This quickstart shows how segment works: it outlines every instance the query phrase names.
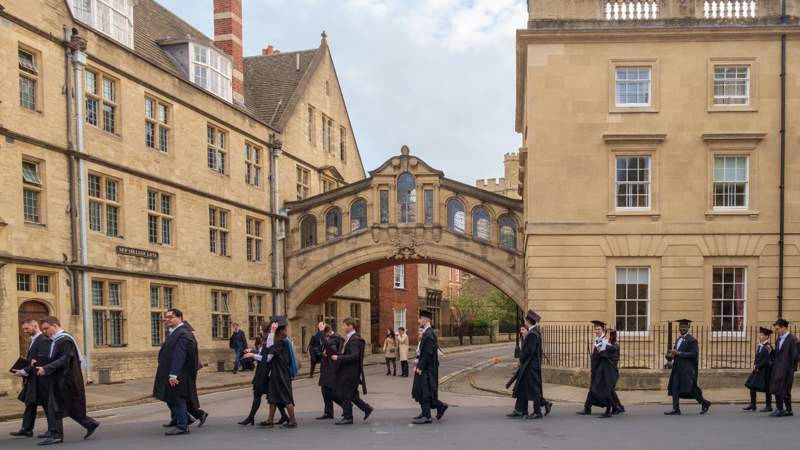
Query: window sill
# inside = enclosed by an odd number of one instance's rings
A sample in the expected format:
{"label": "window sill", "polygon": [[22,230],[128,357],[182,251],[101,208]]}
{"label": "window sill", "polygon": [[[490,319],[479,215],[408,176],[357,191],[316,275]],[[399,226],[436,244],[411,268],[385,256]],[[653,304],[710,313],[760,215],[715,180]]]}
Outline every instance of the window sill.
{"label": "window sill", "polygon": [[609,110],[609,114],[616,114],[639,113],[657,113],[660,111],[653,106],[612,106]]}
{"label": "window sill", "polygon": [[651,210],[616,210],[607,213],[607,221],[615,221],[619,217],[650,217],[652,221],[658,221],[660,218],[660,212]]}
{"label": "window sill", "polygon": [[113,345],[107,344],[109,345],[94,345],[95,350],[96,349],[105,349],[124,348],[128,346],[127,342],[123,344]]}
{"label": "window sill", "polygon": [[215,175],[222,177],[228,177],[228,173],[226,172],[220,172],[216,170],[209,168],[207,168],[209,172]]}
{"label": "window sill", "polygon": [[147,151],[149,151],[155,153],[164,157],[168,157],[170,155],[169,150],[165,151],[158,149],[159,148],[150,147],[146,145],[145,147]]}
{"label": "window sill", "polygon": [[42,229],[46,229],[47,227],[47,225],[43,223],[27,222],[27,221],[23,223],[27,226],[34,227]]}
{"label": "window sill", "polygon": [[760,210],[740,209],[715,209],[711,210],[706,210],[705,215],[706,220],[714,220],[715,217],[720,216],[749,216],[753,220],[757,219],[760,213]]}
{"label": "window sill", "polygon": [[712,342],[719,341],[724,341],[729,342],[733,341],[738,342],[748,342],[751,340],[747,337],[745,332],[732,332],[716,331],[712,331],[711,340]]}
{"label": "window sill", "polygon": [[711,105],[707,108],[709,113],[722,112],[757,112],[759,107],[752,105]]}

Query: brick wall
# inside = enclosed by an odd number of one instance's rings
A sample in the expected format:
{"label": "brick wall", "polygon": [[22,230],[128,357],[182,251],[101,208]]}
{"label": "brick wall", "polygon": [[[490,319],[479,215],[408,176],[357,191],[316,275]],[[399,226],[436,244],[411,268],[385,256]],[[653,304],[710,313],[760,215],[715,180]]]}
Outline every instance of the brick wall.
{"label": "brick wall", "polygon": [[[416,320],[418,313],[417,303],[418,299],[418,264],[407,264],[405,268],[405,289],[394,289],[394,267],[380,269],[377,273],[378,284],[372,299],[372,316],[373,344],[376,348],[382,345],[388,328],[394,328],[394,310],[406,308],[406,330],[416,328]],[[410,340],[416,342],[416,332],[409,333]]]}

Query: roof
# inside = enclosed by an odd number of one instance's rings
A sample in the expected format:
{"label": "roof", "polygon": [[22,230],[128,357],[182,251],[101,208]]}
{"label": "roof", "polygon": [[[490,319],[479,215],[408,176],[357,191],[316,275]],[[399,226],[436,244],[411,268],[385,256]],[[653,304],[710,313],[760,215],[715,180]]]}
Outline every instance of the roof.
{"label": "roof", "polygon": [[279,130],[283,129],[293,109],[291,103],[301,96],[306,75],[311,73],[318,63],[317,55],[321,53],[322,47],[316,49],[247,57],[244,57],[245,102],[259,119]]}

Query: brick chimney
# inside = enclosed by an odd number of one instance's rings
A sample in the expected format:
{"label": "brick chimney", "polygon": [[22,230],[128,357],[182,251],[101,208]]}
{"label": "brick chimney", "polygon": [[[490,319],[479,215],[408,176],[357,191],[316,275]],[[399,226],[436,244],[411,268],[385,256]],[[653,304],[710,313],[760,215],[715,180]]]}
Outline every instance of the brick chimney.
{"label": "brick chimney", "polygon": [[233,59],[232,76],[232,82],[233,100],[237,103],[244,104],[243,55],[242,30],[242,0],[214,0],[213,4],[214,16],[214,41],[216,46],[227,53]]}
{"label": "brick chimney", "polygon": [[262,49],[262,56],[269,56],[274,54],[275,52],[274,46],[270,45],[265,48]]}

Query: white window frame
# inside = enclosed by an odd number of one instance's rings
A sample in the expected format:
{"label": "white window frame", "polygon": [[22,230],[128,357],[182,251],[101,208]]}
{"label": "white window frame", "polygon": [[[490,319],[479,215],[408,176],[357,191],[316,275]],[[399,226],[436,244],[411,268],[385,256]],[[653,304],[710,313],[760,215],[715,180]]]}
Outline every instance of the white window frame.
{"label": "white window frame", "polygon": [[[226,54],[211,47],[191,42],[189,44],[189,56],[190,62],[189,69],[189,73],[191,81],[209,92],[229,102],[232,102],[232,59]],[[198,77],[198,70],[205,71],[205,77]],[[204,54],[203,58],[195,57]]]}
{"label": "white window frame", "polygon": [[[713,266],[711,272],[712,276],[711,281],[712,285],[711,292],[711,321],[712,337],[745,337],[747,328],[748,317],[747,313],[748,303],[748,295],[747,295],[749,286],[748,279],[748,271],[746,266],[736,265],[730,266]],[[715,331],[713,328],[713,321],[714,317],[726,317],[725,315],[715,316],[713,312],[713,306],[715,301],[736,301],[740,299],[714,299],[713,288],[714,284],[713,277],[714,271],[718,269],[742,270],[744,274],[743,279],[744,280],[742,289],[743,297],[741,300],[744,304],[744,312],[742,316],[742,331]],[[729,317],[736,317],[735,315]]]}
{"label": "white window frame", "polygon": [[401,309],[394,309],[393,314],[394,330],[397,331],[401,327],[407,330],[407,308]]}
{"label": "white window frame", "polygon": [[394,289],[405,289],[405,266],[401,264],[402,265],[395,265],[393,273],[393,283]]}
{"label": "white window frame", "polygon": [[[734,154],[718,154],[713,155],[712,164],[712,189],[711,193],[712,197],[711,202],[714,210],[720,210],[724,211],[729,210],[747,210],[750,206],[750,155]],[[737,184],[742,183],[742,181],[736,181],[732,182],[728,181],[716,181],[716,165],[718,159],[736,159],[742,157],[745,161],[745,179],[743,182],[745,187],[744,198],[746,203],[742,206],[716,206],[716,187],[717,183],[726,184]]]}
{"label": "white window frame", "polygon": [[[614,200],[615,209],[619,211],[646,211],[651,210],[652,206],[653,172],[653,161],[651,155],[635,155],[617,154],[614,159],[614,175],[615,179]],[[632,182],[628,181],[622,182],[619,178],[619,173],[617,167],[617,162],[621,159],[631,159],[633,158],[637,158],[645,159],[647,163],[647,182]],[[621,184],[625,184],[631,186],[644,184],[647,188],[647,206],[641,207],[619,206],[618,191]]]}
{"label": "white window frame", "polygon": [[[642,66],[634,65],[630,66],[624,65],[617,65],[614,69],[615,81],[614,100],[616,108],[634,108],[651,107],[653,104],[653,66]],[[619,80],[619,72],[627,70],[641,70],[645,68],[648,72],[647,87],[648,103],[620,103],[619,98],[619,92],[620,82],[628,84],[640,83],[645,80]]]}
{"label": "white window frame", "polygon": [[[752,68],[750,64],[741,64],[731,63],[729,64],[714,64],[712,76],[712,96],[713,106],[718,107],[743,107],[750,106],[751,98],[751,84]],[[716,90],[718,83],[729,83],[738,81],[740,78],[717,78],[717,68],[725,69],[728,68],[745,68],[746,72],[745,83],[745,93],[744,97],[736,95],[716,95]],[[745,103],[725,103],[724,100],[739,99],[744,98]]]}
{"label": "white window frame", "polygon": [[[134,1],[130,0],[70,0],[69,5],[74,16],[80,21],[90,26],[101,33],[130,48],[134,48],[134,20],[133,7]],[[100,11],[106,11],[108,20],[107,27],[103,27],[104,14]]]}
{"label": "white window frame", "polygon": [[[620,336],[648,336],[652,317],[652,266],[615,266],[614,271],[614,327],[617,328]],[[618,284],[620,269],[630,270],[631,269],[635,269],[639,270],[643,269],[647,270],[647,289],[648,293],[646,301],[647,309],[646,316],[647,320],[644,331],[623,331],[616,327],[616,321],[617,317],[616,310],[617,301],[628,301],[632,300],[639,301],[643,299],[617,299],[616,287]],[[626,319],[629,315],[625,315]]]}

